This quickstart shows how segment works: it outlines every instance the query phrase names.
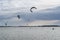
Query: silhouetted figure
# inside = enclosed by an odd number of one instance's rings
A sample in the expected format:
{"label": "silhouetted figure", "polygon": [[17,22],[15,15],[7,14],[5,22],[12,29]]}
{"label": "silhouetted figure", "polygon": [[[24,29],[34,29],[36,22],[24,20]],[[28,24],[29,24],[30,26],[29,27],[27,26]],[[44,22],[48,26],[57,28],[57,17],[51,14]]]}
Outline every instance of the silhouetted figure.
{"label": "silhouetted figure", "polygon": [[54,30],[54,28],[51,29]]}

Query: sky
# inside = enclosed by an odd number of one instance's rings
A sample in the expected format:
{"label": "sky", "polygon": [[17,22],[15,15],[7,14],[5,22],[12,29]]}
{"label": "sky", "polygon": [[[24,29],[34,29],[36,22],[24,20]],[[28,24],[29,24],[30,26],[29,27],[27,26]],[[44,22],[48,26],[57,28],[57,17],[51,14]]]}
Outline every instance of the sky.
{"label": "sky", "polygon": [[[15,26],[27,25],[31,26],[32,25],[36,26],[34,25],[60,25],[60,17],[59,19],[60,15],[60,10],[59,12],[60,8],[60,0],[0,0],[0,26],[4,26],[6,22],[8,24],[6,25]],[[33,9],[32,11],[34,12],[30,12],[31,7],[35,7],[38,9]],[[17,15],[20,15],[21,18],[19,19],[18,20]]]}

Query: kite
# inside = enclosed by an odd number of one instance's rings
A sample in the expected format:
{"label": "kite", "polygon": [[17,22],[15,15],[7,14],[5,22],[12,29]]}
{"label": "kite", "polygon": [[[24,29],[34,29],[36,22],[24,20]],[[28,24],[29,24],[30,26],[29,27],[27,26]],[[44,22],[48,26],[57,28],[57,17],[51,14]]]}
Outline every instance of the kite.
{"label": "kite", "polygon": [[31,7],[30,12],[33,12],[32,8],[33,9],[38,9],[35,7]]}
{"label": "kite", "polygon": [[18,19],[20,19],[20,15],[17,15]]}

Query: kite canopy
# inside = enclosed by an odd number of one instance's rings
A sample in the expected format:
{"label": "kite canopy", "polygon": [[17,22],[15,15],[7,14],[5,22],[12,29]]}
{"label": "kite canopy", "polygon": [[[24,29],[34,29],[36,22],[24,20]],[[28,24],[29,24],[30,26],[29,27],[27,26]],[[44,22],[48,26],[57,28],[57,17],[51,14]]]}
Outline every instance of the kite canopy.
{"label": "kite canopy", "polygon": [[17,15],[18,19],[20,19],[20,15]]}
{"label": "kite canopy", "polygon": [[33,12],[32,8],[33,9],[38,9],[35,7],[31,7],[30,12]]}

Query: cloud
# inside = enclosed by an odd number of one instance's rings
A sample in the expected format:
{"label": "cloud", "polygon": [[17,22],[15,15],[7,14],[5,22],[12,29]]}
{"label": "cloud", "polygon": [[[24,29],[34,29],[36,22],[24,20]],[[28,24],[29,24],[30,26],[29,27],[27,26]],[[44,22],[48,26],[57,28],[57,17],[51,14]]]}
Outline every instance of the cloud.
{"label": "cloud", "polygon": [[32,26],[44,25],[53,25],[60,20],[35,20],[37,21],[29,22],[28,24],[29,26],[34,25]]}
{"label": "cloud", "polygon": [[[32,13],[19,12],[13,14],[5,15],[1,15],[0,19],[3,21],[0,21],[4,23],[8,21],[8,25],[29,25],[34,24],[32,25],[37,25],[42,24],[40,25],[45,24],[58,24],[56,23],[60,20],[59,16],[60,18],[60,13],[59,9],[60,7],[56,7],[52,9],[47,9],[40,11]],[[21,17],[21,19],[17,19],[17,15],[20,15]],[[52,11],[51,12],[51,10],[52,10]],[[20,20],[20,21],[19,22],[19,20]]]}
{"label": "cloud", "polygon": [[[30,23],[31,24],[33,23],[34,24],[35,23],[35,24],[41,22],[40,24],[42,23],[42,24],[51,24],[51,23],[57,23],[57,21],[56,20],[60,20],[59,16],[60,17],[60,11],[59,11],[60,10],[60,1],[59,0],[0,0],[0,22],[1,22],[0,24],[2,25],[3,24],[4,25],[5,22],[8,21],[8,25],[26,25],[28,23],[28,24]],[[37,10],[32,13],[30,12],[30,9],[33,6],[37,7]],[[21,20],[19,21],[19,19],[17,20],[17,15],[20,15],[21,16]],[[47,21],[42,21],[42,22],[40,20],[47,20]],[[39,22],[38,21],[39,20]],[[50,20],[48,21],[48,20]],[[46,23],[46,22],[48,22]],[[52,22],[50,23],[50,22]],[[1,23],[3,23],[1,24]],[[52,20],[52,21],[51,20]]]}

